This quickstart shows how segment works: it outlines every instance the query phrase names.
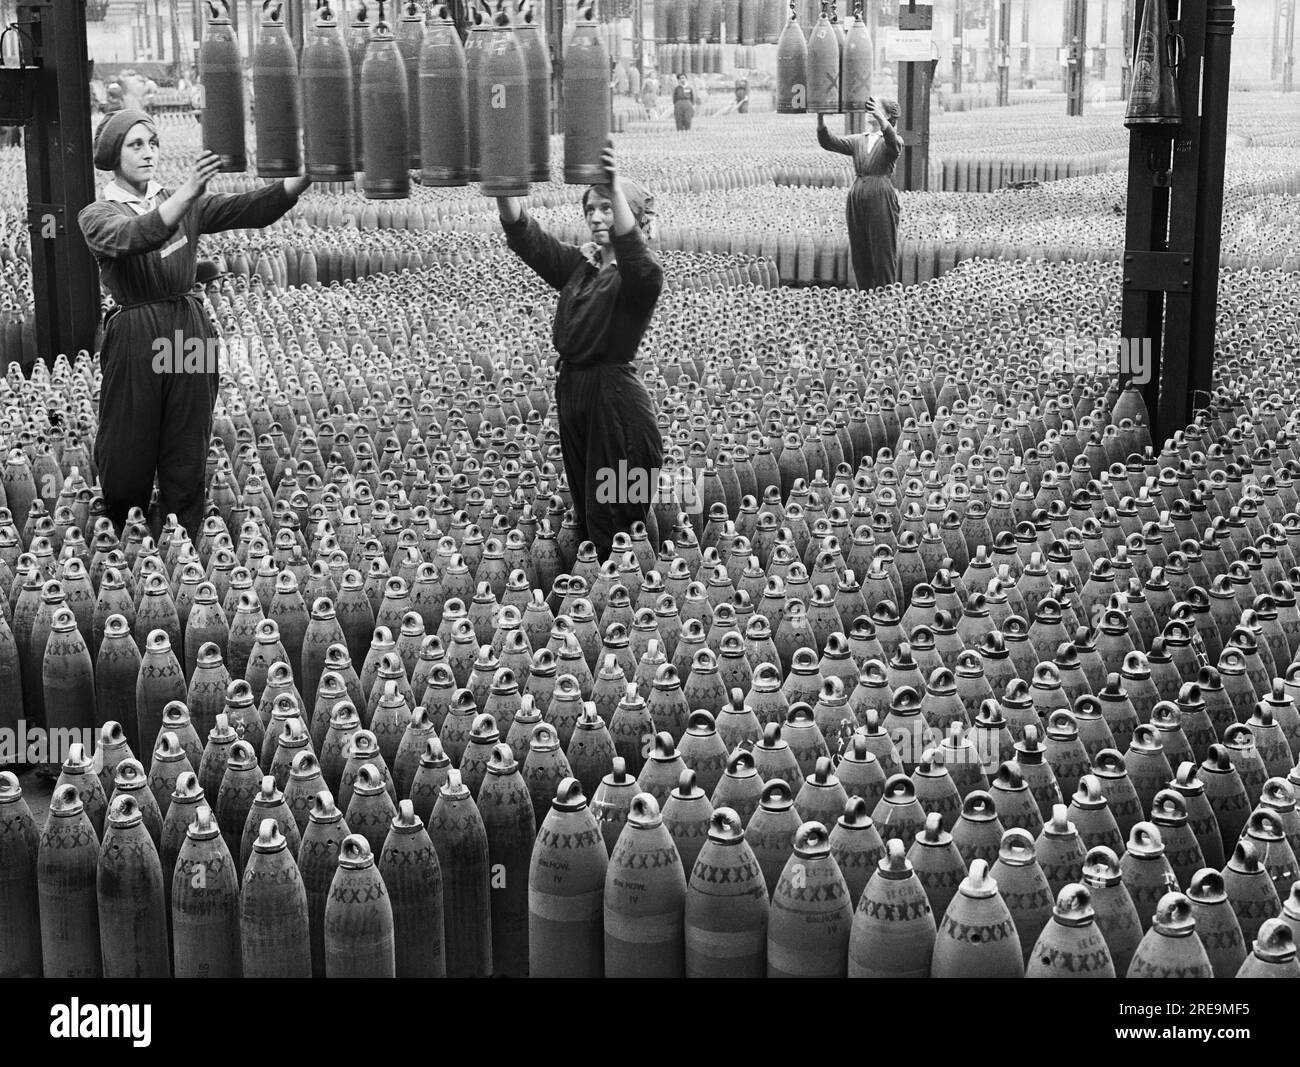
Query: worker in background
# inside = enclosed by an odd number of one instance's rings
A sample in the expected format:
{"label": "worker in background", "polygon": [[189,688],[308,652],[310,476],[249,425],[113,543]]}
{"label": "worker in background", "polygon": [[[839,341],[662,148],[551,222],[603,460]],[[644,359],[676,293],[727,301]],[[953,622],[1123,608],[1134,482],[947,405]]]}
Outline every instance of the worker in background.
{"label": "worker in background", "polygon": [[[164,515],[175,514],[196,544],[204,512],[206,458],[219,380],[214,329],[195,290],[199,236],[224,230],[264,228],[284,216],[311,181],[306,177],[288,178],[242,194],[209,193],[207,183],[219,171],[220,158],[206,150],[196,159],[185,182],[172,191],[155,180],[160,144],[154,121],[142,111],[125,109],[103,118],[94,137],[94,165],[115,175],[98,199],[81,210],[77,221],[99,267],[101,283],[116,303],[105,319],[100,355],[102,379],[94,457],[100,476],[101,509],[121,536],[129,510],[138,506],[150,518],[150,534],[158,540]],[[156,478],[161,511],[148,515]]]}
{"label": "worker in background", "polygon": [[689,131],[695,112],[696,97],[693,88],[689,85],[685,74],[678,73],[677,78],[677,84],[673,90],[673,104],[676,129],[680,131]]}
{"label": "worker in background", "polygon": [[749,110],[749,87],[747,78],[742,75],[737,78],[735,85],[736,112],[742,114],[747,114]]}

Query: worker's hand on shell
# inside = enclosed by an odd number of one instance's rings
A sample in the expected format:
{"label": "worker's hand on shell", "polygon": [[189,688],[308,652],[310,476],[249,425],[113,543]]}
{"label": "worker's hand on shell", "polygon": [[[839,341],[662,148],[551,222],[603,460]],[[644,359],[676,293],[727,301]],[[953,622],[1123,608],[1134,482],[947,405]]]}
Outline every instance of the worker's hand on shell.
{"label": "worker's hand on shell", "polygon": [[209,150],[205,150],[197,157],[188,180],[196,192],[200,194],[204,192],[210,179],[220,171],[221,161],[217,154]]}
{"label": "worker's hand on shell", "polygon": [[607,138],[606,143],[602,151],[601,161],[605,176],[606,182],[612,190],[617,188],[617,170],[614,152],[614,143],[612,138]]}

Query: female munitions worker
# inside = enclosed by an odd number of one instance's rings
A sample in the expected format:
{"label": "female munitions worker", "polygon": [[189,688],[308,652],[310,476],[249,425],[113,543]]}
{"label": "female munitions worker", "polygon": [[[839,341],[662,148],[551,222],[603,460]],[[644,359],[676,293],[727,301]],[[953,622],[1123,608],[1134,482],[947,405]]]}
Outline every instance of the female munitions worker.
{"label": "female munitions worker", "polygon": [[[115,171],[101,198],[85,207],[78,216],[83,235],[98,264],[101,283],[117,303],[106,320],[100,354],[102,373],[95,452],[105,513],[121,535],[130,508],[139,506],[147,515],[156,476],[162,515],[174,514],[195,542],[204,513],[206,459],[219,380],[215,362],[214,331],[200,299],[194,292],[198,238],[202,234],[237,228],[261,228],[284,216],[310,182],[306,177],[290,178],[250,192],[235,195],[207,192],[207,181],[219,171],[220,159],[207,150],[198,157],[188,178],[176,191],[165,189],[154,179],[160,140],[151,118],[142,111],[127,109],[111,114],[100,123],[94,142],[95,168]],[[172,345],[202,338],[206,355],[201,372],[186,370],[179,352],[172,361],[157,361],[158,344]],[[161,516],[155,516],[151,535],[159,537]]]}
{"label": "female munitions worker", "polygon": [[650,492],[657,486],[663,445],[648,393],[637,377],[633,362],[662,288],[662,268],[644,233],[653,214],[653,200],[639,184],[617,176],[611,142],[603,153],[606,182],[586,189],[583,200],[584,213],[593,241],[580,247],[566,244],[545,233],[517,198],[497,198],[508,245],[548,284],[559,291],[552,341],[559,354],[556,394],[561,448],[580,539],[592,541],[601,562],[609,556],[614,536],[650,516]]}

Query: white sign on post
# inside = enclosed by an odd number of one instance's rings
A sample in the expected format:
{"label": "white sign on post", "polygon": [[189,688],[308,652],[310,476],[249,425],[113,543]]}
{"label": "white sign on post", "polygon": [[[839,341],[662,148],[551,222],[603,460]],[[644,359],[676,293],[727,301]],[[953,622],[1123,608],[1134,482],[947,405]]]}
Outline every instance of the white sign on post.
{"label": "white sign on post", "polygon": [[930,30],[910,30],[892,29],[886,44],[886,62],[928,62],[932,59]]}

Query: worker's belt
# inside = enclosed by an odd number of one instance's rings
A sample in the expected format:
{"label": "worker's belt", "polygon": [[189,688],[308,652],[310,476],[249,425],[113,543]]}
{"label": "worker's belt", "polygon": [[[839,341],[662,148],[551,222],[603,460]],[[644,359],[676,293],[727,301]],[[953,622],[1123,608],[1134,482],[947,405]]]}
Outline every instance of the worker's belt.
{"label": "worker's belt", "polygon": [[197,300],[197,295],[189,291],[162,297],[114,305],[106,311],[104,318],[105,325],[115,315],[124,310],[158,304],[178,303],[190,298]]}

